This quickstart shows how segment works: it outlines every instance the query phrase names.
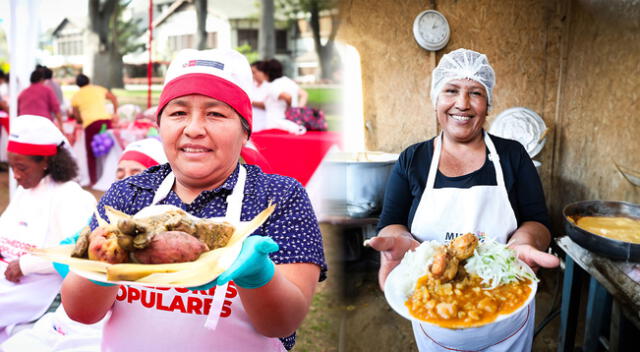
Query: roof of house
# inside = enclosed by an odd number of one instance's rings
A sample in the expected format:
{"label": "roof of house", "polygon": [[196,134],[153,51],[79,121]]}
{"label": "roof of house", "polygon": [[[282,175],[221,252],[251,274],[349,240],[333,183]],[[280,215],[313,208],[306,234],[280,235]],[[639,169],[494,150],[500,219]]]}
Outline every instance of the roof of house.
{"label": "roof of house", "polygon": [[62,30],[68,25],[72,25],[81,29],[85,29],[88,23],[88,18],[86,17],[64,17],[60,22],[55,28],[51,34],[53,37],[57,37]]}
{"label": "roof of house", "polygon": [[[258,18],[260,10],[255,0],[237,0],[233,1],[223,0],[208,0],[207,9],[207,14],[228,19]],[[153,26],[156,27],[160,25],[175,13],[181,9],[186,5],[193,5],[193,0],[175,0],[171,6],[156,18],[153,23]]]}

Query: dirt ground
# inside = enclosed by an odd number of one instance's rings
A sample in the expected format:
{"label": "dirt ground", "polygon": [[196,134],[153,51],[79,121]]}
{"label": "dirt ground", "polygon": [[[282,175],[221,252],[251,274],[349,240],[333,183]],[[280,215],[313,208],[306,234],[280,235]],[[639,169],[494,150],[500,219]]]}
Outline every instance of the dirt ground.
{"label": "dirt ground", "polygon": [[[393,311],[386,302],[377,282],[378,254],[372,250],[361,246],[362,239],[351,232],[346,234],[339,228],[331,225],[321,224],[326,255],[329,266],[328,279],[319,283],[308,315],[297,333],[297,343],[294,351],[309,352],[412,351],[417,351],[414,341],[410,323]],[[541,280],[536,298],[536,327],[550,311],[554,300],[555,290],[561,279],[561,271],[557,270],[544,270],[539,273]],[[543,352],[557,350],[559,324],[559,317],[555,317],[535,339],[533,350]],[[0,164],[0,212],[4,211],[8,202],[8,171]],[[96,197],[100,197],[103,192],[91,191]],[[559,294],[555,302],[557,308],[560,299]],[[577,335],[576,341],[581,341],[582,337]]]}

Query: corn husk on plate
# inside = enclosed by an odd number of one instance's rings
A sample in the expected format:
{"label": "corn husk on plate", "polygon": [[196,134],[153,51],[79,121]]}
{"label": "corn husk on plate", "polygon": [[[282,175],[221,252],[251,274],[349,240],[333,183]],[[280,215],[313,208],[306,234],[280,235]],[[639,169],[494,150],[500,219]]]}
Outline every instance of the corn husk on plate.
{"label": "corn husk on plate", "polygon": [[[275,209],[276,204],[271,204],[248,223],[236,224],[234,232],[226,246],[205,252],[199,256],[197,260],[191,262],[164,264],[133,264],[129,263],[115,264],[86,259],[75,258],[70,255],[76,245],[72,244],[43,249],[35,249],[30,252],[37,256],[50,261],[69,265],[71,271],[88,279],[100,282],[116,284],[167,287],[190,287],[203,285],[213,280],[230,267],[239,254],[243,241],[263,224]],[[168,208],[162,205],[148,207],[140,211],[136,216],[141,214],[147,215],[160,212]],[[107,223],[96,214],[100,223]],[[110,217],[110,221],[115,220]]]}

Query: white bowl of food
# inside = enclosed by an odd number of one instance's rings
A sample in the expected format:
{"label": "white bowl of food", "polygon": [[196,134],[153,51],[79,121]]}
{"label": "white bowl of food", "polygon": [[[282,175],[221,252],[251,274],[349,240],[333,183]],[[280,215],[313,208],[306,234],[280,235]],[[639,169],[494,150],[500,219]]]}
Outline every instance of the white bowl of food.
{"label": "white bowl of food", "polygon": [[448,329],[470,329],[501,322],[519,313],[528,306],[535,296],[538,280],[532,270],[523,262],[517,259],[514,252],[503,244],[487,239],[479,243],[477,238],[472,234],[467,234],[456,239],[446,246],[436,241],[425,241],[414,251],[408,252],[402,261],[390,274],[385,283],[385,297],[390,306],[399,314],[405,318],[426,325]]}

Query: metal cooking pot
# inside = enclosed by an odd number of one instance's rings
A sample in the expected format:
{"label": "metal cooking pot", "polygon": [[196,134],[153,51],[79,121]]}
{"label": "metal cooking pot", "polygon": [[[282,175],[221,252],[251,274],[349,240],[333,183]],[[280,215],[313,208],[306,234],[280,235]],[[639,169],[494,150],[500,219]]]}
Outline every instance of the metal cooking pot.
{"label": "metal cooking pot", "polygon": [[399,155],[372,151],[356,153],[342,152],[336,152],[330,155],[326,165],[331,183],[325,190],[325,196],[334,206],[334,210],[338,213],[342,212],[351,217],[365,217],[377,214],[381,209],[386,183],[392,168]]}
{"label": "metal cooking pot", "polygon": [[581,217],[590,216],[617,217],[625,217],[640,220],[640,205],[626,202],[608,201],[599,201],[583,201],[572,203],[564,207],[563,212],[565,230],[572,240],[584,248],[593,252],[612,259],[636,262],[640,262],[640,244],[636,244],[612,239],[592,233],[576,226],[569,218],[576,220]]}

